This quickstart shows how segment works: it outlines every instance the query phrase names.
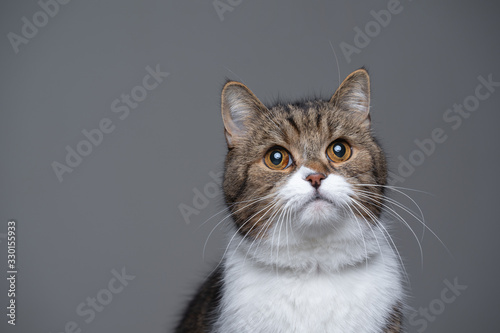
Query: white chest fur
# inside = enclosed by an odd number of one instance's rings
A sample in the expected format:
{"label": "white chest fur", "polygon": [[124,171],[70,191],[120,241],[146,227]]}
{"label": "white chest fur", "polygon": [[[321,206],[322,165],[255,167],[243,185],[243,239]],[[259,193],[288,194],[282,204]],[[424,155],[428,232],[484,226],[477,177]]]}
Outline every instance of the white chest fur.
{"label": "white chest fur", "polygon": [[293,332],[316,333],[382,332],[386,324],[386,319],[403,295],[396,258],[389,246],[383,246],[367,262],[333,271],[323,271],[319,265],[308,271],[299,271],[283,269],[278,270],[245,258],[246,252],[238,249],[226,255],[223,296],[221,306],[221,316],[216,324],[215,332],[220,333],[236,332],[289,333]]}

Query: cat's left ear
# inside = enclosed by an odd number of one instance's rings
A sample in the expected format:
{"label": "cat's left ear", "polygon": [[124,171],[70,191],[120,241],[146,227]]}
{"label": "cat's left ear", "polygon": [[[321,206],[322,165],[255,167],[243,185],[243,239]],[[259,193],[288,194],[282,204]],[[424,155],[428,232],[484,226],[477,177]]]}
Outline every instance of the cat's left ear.
{"label": "cat's left ear", "polygon": [[364,127],[370,127],[370,115],[369,111],[370,107],[370,79],[367,71],[363,68],[355,71],[348,76],[342,83],[330,100],[330,102],[341,109],[349,112],[353,112],[356,117]]}
{"label": "cat's left ear", "polygon": [[222,91],[221,100],[221,109],[225,130],[225,135],[228,147],[233,147],[238,140],[244,137],[249,127],[253,122],[249,120],[257,113],[267,110],[267,109],[253,93],[242,83],[234,81],[228,81],[225,85]]}

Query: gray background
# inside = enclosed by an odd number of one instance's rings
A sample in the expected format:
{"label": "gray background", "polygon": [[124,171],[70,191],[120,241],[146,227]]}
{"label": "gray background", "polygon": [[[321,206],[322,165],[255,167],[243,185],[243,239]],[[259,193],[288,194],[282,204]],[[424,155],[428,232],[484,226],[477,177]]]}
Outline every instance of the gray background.
{"label": "gray background", "polygon": [[[374,130],[388,153],[393,171],[397,171],[400,156],[406,159],[418,149],[414,141],[429,138],[434,128],[442,128],[447,137],[399,186],[425,191],[429,194],[404,190],[420,205],[428,224],[450,250],[452,257],[429,231],[423,239],[423,267],[416,238],[400,221],[392,231],[412,282],[409,303],[413,308],[438,306],[447,279],[468,287],[427,325],[409,325],[409,332],[497,332],[500,324],[498,290],[498,159],[500,91],[495,91],[455,130],[442,119],[447,109],[473,95],[480,75],[500,82],[499,5],[491,1],[459,1],[401,0],[402,10],[348,61],[339,47],[342,42],[354,45],[355,27],[363,28],[374,19],[369,11],[386,9],[389,1],[243,1],[219,17],[211,1],[73,1],[59,7],[59,12],[15,53],[6,35],[11,32],[21,35],[22,17],[32,18],[41,9],[36,1],[2,1],[0,12],[1,47],[0,52],[0,175],[0,277],[6,276],[6,223],[11,218],[18,222],[17,326],[6,325],[7,285],[3,277],[0,283],[0,332],[63,332],[67,322],[75,321],[84,332],[166,332],[174,323],[188,296],[221,256],[225,244],[219,227],[210,237],[204,259],[202,255],[206,239],[223,215],[202,223],[223,208],[220,194],[186,222],[179,210],[181,203],[192,207],[195,194],[213,181],[208,173],[221,171],[225,150],[218,96],[226,77],[243,81],[266,103],[278,97],[292,99],[317,94],[327,99],[346,75],[364,65],[369,68],[372,80],[372,116]],[[96,128],[102,118],[110,118],[115,128],[75,169],[58,180],[51,166],[54,161],[64,163],[67,145],[74,147],[85,138],[81,131]],[[149,65],[171,74],[122,120],[109,107],[114,100],[141,83]],[[89,324],[76,313],[76,307],[108,286],[114,268],[136,276]],[[417,220],[404,216],[420,238],[422,228]],[[412,202],[400,195],[393,197],[414,210]]]}

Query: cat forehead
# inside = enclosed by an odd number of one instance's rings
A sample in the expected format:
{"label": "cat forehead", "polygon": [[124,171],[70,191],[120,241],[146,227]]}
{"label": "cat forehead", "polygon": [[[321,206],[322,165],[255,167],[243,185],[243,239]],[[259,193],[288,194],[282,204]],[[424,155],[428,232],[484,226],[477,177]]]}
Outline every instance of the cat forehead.
{"label": "cat forehead", "polygon": [[270,115],[264,118],[266,123],[266,130],[275,137],[280,137],[287,142],[297,144],[301,147],[315,145],[329,139],[355,132],[358,128],[348,113],[339,109],[331,103],[322,101],[313,101],[305,103],[277,105],[269,109]]}
{"label": "cat forehead", "polygon": [[319,100],[308,100],[308,101],[289,103],[279,103],[274,105],[268,108],[274,113],[279,114],[283,116],[288,116],[292,115],[297,116],[306,116],[320,113],[326,115],[330,113],[336,109],[333,104],[325,101]]}
{"label": "cat forehead", "polygon": [[349,123],[349,118],[347,113],[339,109],[331,103],[323,101],[309,101],[304,103],[288,104],[282,104],[271,107],[270,112],[279,119],[283,126],[291,126],[299,132],[303,131],[304,132],[322,130],[326,129],[323,126],[335,128]]}

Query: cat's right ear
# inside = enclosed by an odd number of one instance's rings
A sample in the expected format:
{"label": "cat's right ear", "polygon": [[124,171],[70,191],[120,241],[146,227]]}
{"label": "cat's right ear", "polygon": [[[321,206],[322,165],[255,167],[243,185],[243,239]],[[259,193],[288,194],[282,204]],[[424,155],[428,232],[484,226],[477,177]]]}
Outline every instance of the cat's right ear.
{"label": "cat's right ear", "polygon": [[244,137],[251,123],[250,119],[259,111],[268,110],[253,93],[242,83],[234,81],[228,81],[223,88],[221,98],[221,110],[225,131],[225,135],[228,147],[233,147],[239,138]]}

